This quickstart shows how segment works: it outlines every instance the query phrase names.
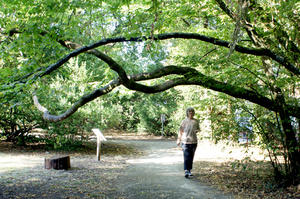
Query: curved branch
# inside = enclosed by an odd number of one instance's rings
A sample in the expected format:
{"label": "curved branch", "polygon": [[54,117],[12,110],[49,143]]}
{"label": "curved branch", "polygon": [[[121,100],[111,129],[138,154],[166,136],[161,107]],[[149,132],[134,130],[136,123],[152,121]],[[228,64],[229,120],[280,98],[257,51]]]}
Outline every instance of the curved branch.
{"label": "curved branch", "polygon": [[75,101],[74,105],[65,112],[63,114],[57,115],[51,115],[47,109],[40,104],[36,95],[34,94],[33,93],[33,98],[34,104],[42,113],[43,111],[43,117],[44,119],[49,121],[56,122],[61,121],[67,118],[77,111],[78,109],[87,103],[97,98],[110,92],[115,88],[120,85],[119,79],[117,79],[110,82],[110,83],[103,87],[95,90],[91,93],[82,97],[76,102]]}
{"label": "curved branch", "polygon": [[[130,89],[138,91],[145,93],[156,93],[161,92],[180,85],[197,85],[220,92],[224,93],[236,98],[244,99],[264,107],[268,109],[273,111],[278,112],[280,108],[276,102],[268,98],[258,94],[256,92],[226,83],[215,80],[214,79],[203,74],[192,68],[186,67],[182,67],[170,65],[153,71],[149,73],[143,73],[135,75],[130,75],[126,81],[134,82],[130,84]],[[43,107],[39,104],[36,96],[34,96],[35,105],[44,113],[43,118],[50,121],[60,121],[66,118],[75,113],[77,109],[96,98],[106,94],[113,90],[116,87],[122,84],[129,84],[123,80],[122,81],[118,78],[102,88],[98,89],[93,92],[89,94],[84,96],[80,99],[69,109],[64,113],[58,116],[50,115],[47,109]],[[146,86],[135,82],[138,81],[149,80],[175,74],[185,76],[183,77],[179,77],[154,86]],[[300,118],[300,107],[289,106],[288,108],[289,114],[296,117]]]}
{"label": "curved branch", "polygon": [[[123,68],[116,62],[111,58],[103,53],[95,49],[88,51],[88,53],[92,54],[107,63],[110,68],[118,73],[122,84],[129,89],[138,91],[146,93],[154,93],[161,92],[173,87],[180,85],[197,85],[220,92],[225,93],[233,97],[244,99],[252,102],[262,106],[268,109],[273,111],[278,112],[279,108],[277,104],[272,100],[257,93],[251,90],[246,89],[218,81],[204,75],[196,70],[192,68],[184,67],[180,67],[172,65],[158,69],[150,73],[144,73],[136,75],[127,76]],[[158,78],[172,74],[183,75],[187,78],[177,78],[155,86],[148,86],[135,82],[138,81]],[[295,107],[291,106],[288,110],[292,110],[290,114],[300,118],[300,112],[299,107]],[[72,48],[80,48],[80,44],[70,43],[67,45],[72,45]]]}
{"label": "curved branch", "polygon": [[174,80],[166,82],[164,84],[153,86],[148,86],[141,84],[137,83],[133,77],[128,79],[126,73],[122,67],[117,63],[113,59],[99,51],[95,50],[91,52],[100,59],[107,63],[109,67],[118,73],[121,79],[123,85],[129,89],[139,91],[145,93],[155,93],[163,91],[168,89],[177,85],[199,85],[216,91],[225,93],[231,96],[238,98],[245,99],[269,109],[270,110],[277,112],[279,107],[276,103],[268,98],[258,94],[258,93],[239,87],[218,81],[206,76],[194,69],[185,67],[185,68],[175,66],[171,66],[160,69],[151,74],[146,74],[153,79],[152,75],[155,74],[160,75],[178,74],[187,76],[185,78],[181,78]]}
{"label": "curved branch", "polygon": [[[82,97],[70,108],[62,114],[58,115],[53,115],[49,113],[48,109],[44,107],[39,103],[38,98],[34,92],[33,96],[34,105],[35,105],[39,111],[43,112],[43,118],[49,121],[56,122],[61,121],[67,118],[77,111],[80,107],[93,100],[112,91],[115,88],[121,84],[120,78],[117,78],[109,83],[109,84],[101,88],[95,90],[89,94]],[[185,68],[174,66],[167,66],[156,70],[150,73],[143,73],[136,75],[131,75],[127,77],[130,79],[136,81],[150,80],[156,78],[158,78],[172,74],[184,74],[190,70],[189,68]],[[157,86],[153,86],[151,90],[153,94],[155,92],[160,92],[169,89],[178,85],[184,85],[186,80],[178,78],[179,79],[168,81],[162,84]],[[181,69],[180,71],[177,69]]]}
{"label": "curved branch", "polygon": [[[86,52],[94,55],[103,61],[107,63],[110,68],[118,73],[119,77],[104,87],[96,90],[90,94],[83,97],[64,113],[58,116],[50,115],[47,110],[39,104],[36,95],[34,98],[35,105],[44,113],[44,118],[51,121],[60,121],[68,117],[77,111],[79,107],[100,96],[108,93],[118,86],[122,84],[129,89],[147,93],[158,93],[179,85],[197,85],[220,92],[225,93],[233,97],[244,99],[264,107],[273,111],[278,112],[280,108],[274,101],[257,93],[247,89],[214,80],[214,79],[203,74],[192,68],[184,67],[180,67],[172,65],[161,68],[149,73],[143,73],[135,75],[127,75],[124,69],[110,57],[95,49],[91,49]],[[136,82],[136,81],[149,80],[166,76],[172,74],[182,75],[185,77],[176,78],[154,86],[147,86]],[[78,44],[70,42],[65,42],[64,45],[69,48],[76,49],[76,50],[72,52],[77,52],[86,47],[82,47]],[[300,117],[300,108],[296,107],[290,106],[289,111],[292,116]]]}
{"label": "curved branch", "polygon": [[[258,37],[258,35],[256,31],[254,30],[253,26],[246,21],[243,21],[242,26],[243,24],[243,29],[244,27],[249,37],[254,44],[256,44],[258,43],[256,37]],[[223,0],[215,0],[218,4],[219,6],[223,11],[224,12],[232,19],[235,21],[237,20],[234,13],[233,13],[225,3]]]}
{"label": "curved branch", "polygon": [[[261,95],[256,92],[240,87],[226,83],[218,81],[199,72],[192,68],[184,67],[184,68],[176,66],[168,66],[172,68],[169,73],[165,71],[165,75],[170,74],[172,70],[177,71],[176,74],[180,74],[185,75],[185,78],[179,78],[163,84],[155,86],[140,86],[140,84],[133,84],[130,89],[140,91],[146,93],[154,93],[163,91],[175,86],[180,85],[198,85],[203,87],[209,89],[224,93],[236,98],[247,100],[253,103],[257,104],[270,110],[276,112],[280,111],[280,106],[273,100]],[[288,111],[291,116],[300,117],[300,107],[289,106]],[[160,70],[168,70],[166,67]],[[156,73],[161,72],[159,69]]]}
{"label": "curved branch", "polygon": [[[33,79],[47,75],[57,69],[72,58],[77,56],[82,53],[87,52],[96,48],[100,46],[106,45],[111,43],[128,42],[140,42],[151,39],[157,40],[178,39],[193,39],[203,41],[215,45],[230,48],[230,42],[229,42],[212,37],[206,36],[200,34],[192,33],[180,33],[174,32],[176,33],[167,33],[155,35],[153,38],[144,36],[140,37],[128,38],[124,37],[110,38],[104,39],[90,45],[77,48],[73,51],[53,64],[49,65],[44,71],[37,74],[33,77]],[[300,69],[288,62],[286,58],[278,55],[274,53],[268,49],[260,49],[244,47],[239,45],[235,45],[235,51],[242,53],[247,54],[258,56],[267,56],[281,64],[288,70],[296,75],[300,75]],[[75,43],[69,42],[64,42],[66,47]]]}
{"label": "curved branch", "polygon": [[[285,67],[285,68],[291,72],[296,75],[300,75],[300,69],[289,61],[287,57],[281,56],[275,53],[268,49],[265,49],[265,56],[266,56],[279,63]],[[255,45],[260,46],[262,45],[256,40],[258,40],[259,36],[258,34],[253,27],[247,20],[250,20],[246,18],[243,22],[243,27],[246,31],[249,37]],[[232,19],[235,21],[237,20],[233,13],[224,2],[223,0],[215,0],[218,4],[221,9]],[[290,40],[291,46],[290,50],[296,53],[299,53],[299,50],[295,44],[291,41]],[[282,29],[282,34],[286,36],[288,34],[283,30]],[[280,37],[279,39],[279,43],[281,41]],[[259,56],[261,55],[256,55]]]}

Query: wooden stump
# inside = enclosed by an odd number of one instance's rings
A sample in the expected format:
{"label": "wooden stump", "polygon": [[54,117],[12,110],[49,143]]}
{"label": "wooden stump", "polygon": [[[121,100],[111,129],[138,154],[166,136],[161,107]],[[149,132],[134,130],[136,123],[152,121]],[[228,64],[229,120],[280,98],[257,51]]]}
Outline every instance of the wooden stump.
{"label": "wooden stump", "polygon": [[62,170],[62,169],[66,170],[70,168],[71,168],[70,163],[70,157],[68,156],[58,156],[60,157],[56,157],[48,158],[50,159],[45,158],[45,169],[51,169]]}

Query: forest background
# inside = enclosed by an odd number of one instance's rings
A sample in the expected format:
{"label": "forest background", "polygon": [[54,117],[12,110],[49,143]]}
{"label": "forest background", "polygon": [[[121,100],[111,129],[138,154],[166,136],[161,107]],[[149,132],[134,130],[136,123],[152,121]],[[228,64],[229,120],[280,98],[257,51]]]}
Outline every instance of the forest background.
{"label": "forest background", "polygon": [[[299,129],[300,108],[299,103],[300,5],[299,1],[229,0],[137,1],[122,1],[34,0],[28,1],[2,0],[0,15],[0,96],[1,110],[0,115],[1,140],[13,142],[17,145],[41,141],[56,149],[69,149],[80,146],[87,140],[92,128],[97,127],[103,129],[118,129],[136,133],[141,132],[158,135],[162,134],[161,114],[165,115],[164,136],[176,136],[180,122],[185,116],[185,109],[190,106],[196,108],[196,118],[200,120],[202,130],[199,138],[217,141],[224,140],[238,142],[242,133],[254,144],[268,150],[275,178],[281,181],[283,186],[299,183],[300,170]],[[43,138],[32,137],[31,133],[38,129],[46,133]]]}

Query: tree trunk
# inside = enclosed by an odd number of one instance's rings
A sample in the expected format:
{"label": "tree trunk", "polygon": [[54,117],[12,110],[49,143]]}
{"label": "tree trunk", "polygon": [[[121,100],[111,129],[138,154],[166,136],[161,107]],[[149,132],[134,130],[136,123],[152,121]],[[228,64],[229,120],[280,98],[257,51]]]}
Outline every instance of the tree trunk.
{"label": "tree trunk", "polygon": [[280,114],[281,122],[285,135],[285,140],[287,151],[288,158],[290,162],[290,173],[288,174],[291,178],[293,184],[295,184],[299,183],[300,179],[300,155],[298,143],[295,135],[295,131],[293,129],[291,124],[291,120],[288,116],[283,113],[284,111],[278,114]]}
{"label": "tree trunk", "polygon": [[51,168],[58,170],[62,170],[62,169],[66,170],[70,168],[70,157],[68,156],[62,156],[60,157],[56,157],[48,158],[50,159],[45,158],[45,169],[53,169]]}
{"label": "tree trunk", "polygon": [[299,143],[297,140],[296,135],[296,131],[293,129],[292,122],[291,118],[285,105],[285,101],[283,95],[279,94],[276,99],[281,108],[279,112],[280,120],[284,132],[285,138],[285,145],[287,150],[287,154],[290,164],[289,174],[288,172],[287,174],[288,176],[291,181],[292,184],[296,184],[300,183],[300,156]]}

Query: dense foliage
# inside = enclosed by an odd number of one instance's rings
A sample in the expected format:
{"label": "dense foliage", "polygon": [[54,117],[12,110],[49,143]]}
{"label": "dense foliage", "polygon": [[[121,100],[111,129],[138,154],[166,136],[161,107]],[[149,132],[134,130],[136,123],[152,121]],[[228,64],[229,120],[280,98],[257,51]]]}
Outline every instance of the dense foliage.
{"label": "dense foliage", "polygon": [[[238,140],[241,133],[245,132],[248,138],[269,150],[276,177],[287,180],[283,184],[296,183],[300,178],[299,120],[300,116],[299,95],[299,56],[300,52],[299,35],[300,3],[296,0],[283,1],[249,0],[217,0],[127,1],[32,0],[26,1],[2,0],[0,15],[0,80],[1,126],[1,135],[6,139],[17,140],[35,127],[46,129],[51,143],[57,147],[74,143],[78,134],[82,142],[91,128],[97,126],[137,131],[141,130],[161,134],[161,125],[160,118],[161,114],[167,115],[166,134],[171,135],[176,133],[180,121],[184,116],[184,109],[192,105],[198,110],[196,117],[201,121],[203,132],[202,137],[218,140],[223,139]],[[32,94],[36,106],[43,114],[44,119],[52,122],[40,121],[36,109],[32,107]],[[279,156],[284,158],[283,165],[278,160]],[[190,87],[195,84],[202,87]]]}

